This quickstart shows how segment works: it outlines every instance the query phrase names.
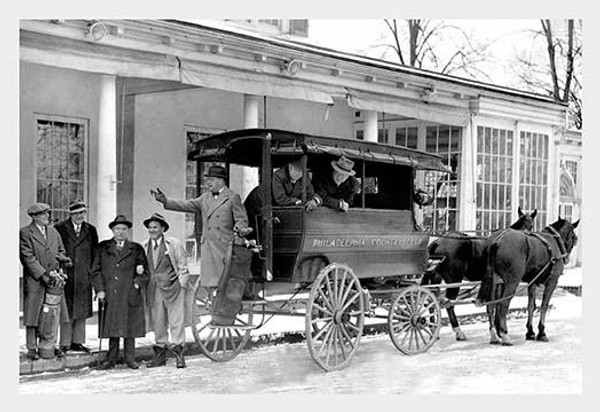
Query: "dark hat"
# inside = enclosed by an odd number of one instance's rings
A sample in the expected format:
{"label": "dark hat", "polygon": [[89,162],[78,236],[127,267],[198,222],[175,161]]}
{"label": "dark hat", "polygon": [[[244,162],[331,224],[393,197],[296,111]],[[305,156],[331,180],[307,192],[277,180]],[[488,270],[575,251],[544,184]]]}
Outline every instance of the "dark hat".
{"label": "dark hat", "polygon": [[351,169],[354,167],[354,162],[346,157],[345,156],[341,156],[337,161],[332,161],[331,164],[334,169],[340,173],[351,176],[355,175],[355,171]]}
{"label": "dark hat", "polygon": [[115,219],[111,222],[108,225],[109,229],[112,229],[115,225],[119,224],[123,224],[129,227],[130,228],[132,227],[132,223],[123,215],[119,214],[121,215],[117,215]]}
{"label": "dark hat", "polygon": [[208,177],[214,177],[221,178],[225,180],[227,179],[227,172],[225,168],[221,166],[216,165],[214,166],[210,166],[208,172],[203,176]]}
{"label": "dark hat", "polygon": [[149,223],[153,221],[159,222],[164,228],[164,232],[168,231],[169,227],[169,225],[166,220],[161,214],[157,213],[153,213],[150,217],[144,220],[143,223],[146,228],[148,228]]}
{"label": "dark hat", "polygon": [[85,203],[79,200],[75,200],[69,204],[69,213],[77,213],[81,211],[87,210],[87,207]]}
{"label": "dark hat", "polygon": [[51,209],[50,205],[49,205],[45,203],[35,203],[28,208],[27,212],[29,216],[33,216],[50,210]]}

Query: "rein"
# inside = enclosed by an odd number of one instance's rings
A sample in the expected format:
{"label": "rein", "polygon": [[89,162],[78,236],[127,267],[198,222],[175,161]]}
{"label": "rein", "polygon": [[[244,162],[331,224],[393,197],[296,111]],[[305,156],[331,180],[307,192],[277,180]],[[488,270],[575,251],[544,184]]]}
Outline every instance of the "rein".
{"label": "rein", "polygon": [[[550,225],[546,227],[546,228],[555,239],[562,254],[557,257],[553,255],[549,242],[538,233],[525,233],[529,236],[532,236],[540,240],[546,247],[550,256],[549,260],[530,282],[527,283],[527,287],[531,286],[548,268],[552,268],[557,261],[561,259],[567,263],[569,254],[566,250],[561,235]],[[488,305],[498,303],[512,298],[516,295],[515,291],[512,295],[482,303],[482,305]],[[493,242],[496,243],[504,236],[504,232]]]}

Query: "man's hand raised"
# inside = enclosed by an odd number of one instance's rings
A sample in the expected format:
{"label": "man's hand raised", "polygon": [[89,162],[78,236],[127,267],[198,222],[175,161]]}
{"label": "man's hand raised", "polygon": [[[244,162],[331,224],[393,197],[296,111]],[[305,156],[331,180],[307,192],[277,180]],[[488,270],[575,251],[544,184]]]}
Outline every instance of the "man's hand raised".
{"label": "man's hand raised", "polygon": [[152,196],[153,196],[155,200],[163,204],[164,206],[165,202],[166,204],[167,198],[165,194],[160,188],[155,188],[157,189],[150,189],[150,192]]}

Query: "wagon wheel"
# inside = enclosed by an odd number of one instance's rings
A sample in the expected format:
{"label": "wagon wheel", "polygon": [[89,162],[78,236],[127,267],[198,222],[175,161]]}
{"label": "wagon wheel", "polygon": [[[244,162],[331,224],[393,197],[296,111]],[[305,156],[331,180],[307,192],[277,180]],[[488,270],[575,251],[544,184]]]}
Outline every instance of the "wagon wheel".
{"label": "wagon wheel", "polygon": [[363,332],[364,316],[364,300],[358,278],[346,264],[332,263],[321,270],[312,286],[306,309],[306,323],[305,327],[307,342],[310,354],[318,365],[326,371],[340,369],[348,365],[356,352]]}
{"label": "wagon wheel", "polygon": [[441,312],[438,300],[429,289],[418,286],[411,286],[401,291],[394,301],[390,309],[388,319],[388,331],[393,343],[399,351],[407,355],[411,355],[427,351],[437,340],[441,324]]}
{"label": "wagon wheel", "polygon": [[253,316],[252,308],[245,306],[241,313],[236,316],[236,320],[232,326],[222,327],[213,327],[208,325],[211,321],[211,309],[214,298],[214,291],[198,285],[194,298],[194,304],[192,310],[192,329],[195,341],[199,346],[202,352],[210,359],[217,362],[225,362],[230,360],[237,356],[242,350],[248,341],[251,333]]}

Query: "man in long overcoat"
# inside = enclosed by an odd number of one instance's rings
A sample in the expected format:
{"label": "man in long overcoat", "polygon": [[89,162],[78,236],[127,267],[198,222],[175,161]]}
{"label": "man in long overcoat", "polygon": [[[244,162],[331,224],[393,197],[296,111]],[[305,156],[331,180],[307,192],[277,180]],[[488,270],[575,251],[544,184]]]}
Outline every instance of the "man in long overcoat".
{"label": "man in long overcoat", "polygon": [[118,215],[108,226],[113,231],[114,237],[99,243],[92,269],[92,283],[98,298],[104,305],[101,333],[100,337],[109,339],[109,350],[106,359],[100,364],[99,369],[112,369],[116,364],[119,348],[119,338],[124,338],[124,355],[127,366],[132,369],[140,368],[135,359],[135,337],[144,337],[146,333],[145,322],[145,313],[141,294],[149,279],[146,256],[144,250],[140,244],[127,240],[127,234],[133,224],[122,215]]}
{"label": "man in long overcoat", "polygon": [[[23,322],[26,329],[26,335],[27,357],[31,360],[38,360],[38,338],[37,329],[39,316],[44,302],[46,287],[50,281],[50,272],[59,270],[59,260],[66,259],[64,247],[60,235],[53,227],[49,226],[50,218],[50,205],[43,203],[36,203],[29,208],[27,212],[32,219],[30,224],[20,229],[20,260],[23,267],[24,289]],[[60,306],[60,321],[66,323],[69,319],[65,300],[63,295]]]}
{"label": "man in long overcoat", "polygon": [[248,233],[248,217],[239,195],[227,187],[225,183],[227,176],[226,168],[220,166],[211,166],[206,176],[206,183],[210,190],[199,197],[191,200],[174,200],[167,197],[160,189],[152,190],[153,196],[168,210],[196,213],[201,213],[202,219],[201,254],[201,268],[200,285],[204,287],[217,287],[228,257],[229,245],[234,235],[234,228],[243,236]]}
{"label": "man in long overcoat", "polygon": [[73,201],[69,206],[69,218],[54,226],[61,236],[67,255],[73,261],[73,266],[66,271],[68,276],[64,290],[70,322],[60,324],[60,348],[64,353],[68,350],[89,353],[89,349],[84,346],[85,340],[85,329],[86,319],[92,317],[92,291],[90,279],[90,271],[98,243],[98,235],[95,227],[85,221],[87,210],[86,204],[80,201]]}

